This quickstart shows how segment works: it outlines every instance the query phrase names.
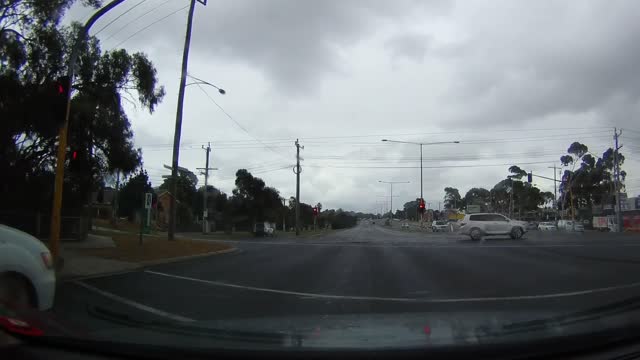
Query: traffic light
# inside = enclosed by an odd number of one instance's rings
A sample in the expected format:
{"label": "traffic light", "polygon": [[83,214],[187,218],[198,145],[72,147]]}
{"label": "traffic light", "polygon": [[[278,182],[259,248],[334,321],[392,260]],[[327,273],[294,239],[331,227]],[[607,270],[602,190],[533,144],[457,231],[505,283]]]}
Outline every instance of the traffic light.
{"label": "traffic light", "polygon": [[426,210],[425,203],[424,199],[421,198],[419,202],[419,206],[418,209],[420,213],[424,213]]}
{"label": "traffic light", "polygon": [[313,214],[314,216],[318,216],[318,209],[319,208],[315,207],[313,209]]}
{"label": "traffic light", "polygon": [[532,183],[532,176],[533,176],[532,172],[529,172],[527,175],[528,183]]}
{"label": "traffic light", "polygon": [[67,76],[63,76],[52,82],[50,86],[51,106],[51,112],[54,120],[56,124],[63,125],[66,115],[68,98],[70,94],[69,83],[69,79]]}

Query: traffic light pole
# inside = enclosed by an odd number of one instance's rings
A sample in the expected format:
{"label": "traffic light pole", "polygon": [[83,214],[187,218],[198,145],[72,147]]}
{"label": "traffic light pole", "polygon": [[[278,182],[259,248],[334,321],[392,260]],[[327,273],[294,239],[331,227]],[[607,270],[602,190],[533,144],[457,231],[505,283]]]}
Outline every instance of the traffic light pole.
{"label": "traffic light pole", "polygon": [[69,67],[67,71],[68,82],[67,93],[67,102],[64,122],[59,131],[55,178],[50,231],[50,240],[49,247],[53,258],[54,264],[58,264],[61,223],[61,210],[63,193],[64,175],[64,165],[66,158],[68,132],[71,102],[71,90],[75,74],[75,68],[80,46],[86,39],[89,30],[96,21],[106,13],[124,1],[125,0],[113,0],[92,15],[78,33],[78,37],[73,45],[72,51],[69,60]]}

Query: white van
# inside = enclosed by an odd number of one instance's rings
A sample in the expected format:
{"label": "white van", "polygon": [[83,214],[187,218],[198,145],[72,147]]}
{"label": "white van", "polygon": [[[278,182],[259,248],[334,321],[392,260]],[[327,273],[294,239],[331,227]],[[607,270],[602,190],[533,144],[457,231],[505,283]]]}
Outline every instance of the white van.
{"label": "white van", "polygon": [[575,230],[576,222],[572,220],[558,220],[558,230],[563,231],[573,231]]}

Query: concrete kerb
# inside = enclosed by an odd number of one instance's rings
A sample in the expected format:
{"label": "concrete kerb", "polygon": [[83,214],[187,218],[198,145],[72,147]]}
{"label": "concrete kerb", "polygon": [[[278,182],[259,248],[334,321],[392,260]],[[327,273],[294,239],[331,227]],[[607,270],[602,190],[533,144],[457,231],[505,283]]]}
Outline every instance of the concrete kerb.
{"label": "concrete kerb", "polygon": [[124,270],[119,270],[93,274],[89,275],[81,275],[73,276],[75,275],[62,276],[58,275],[58,280],[64,282],[92,279],[128,273],[142,269],[151,266],[183,261],[211,256],[221,255],[233,253],[239,253],[243,251],[232,246],[232,248],[218,251],[200,254],[183,256],[149,261],[145,261],[134,263],[137,266]]}

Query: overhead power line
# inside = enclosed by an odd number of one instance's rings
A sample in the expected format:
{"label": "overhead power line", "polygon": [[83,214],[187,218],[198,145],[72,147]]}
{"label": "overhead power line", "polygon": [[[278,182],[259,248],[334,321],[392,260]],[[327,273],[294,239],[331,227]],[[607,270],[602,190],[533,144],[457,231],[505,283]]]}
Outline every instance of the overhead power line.
{"label": "overhead power line", "polygon": [[95,33],[94,32],[93,36],[96,36],[105,29],[123,16],[131,11],[140,5],[147,1],[148,0],[142,0],[133,6],[129,8],[119,15],[113,19]]}
{"label": "overhead power line", "polygon": [[181,8],[178,9],[151,23],[135,32],[125,39],[120,42],[111,48],[116,48],[135,36],[141,32],[145,30],[163,20],[175,14],[188,8],[189,6],[190,5],[186,5]]}
{"label": "overhead power line", "polygon": [[[410,134],[383,134],[332,136],[310,137],[300,137],[299,140],[305,140],[305,143],[312,144],[332,144],[363,145],[376,145],[387,146],[389,145],[376,141],[352,143],[347,143],[341,140],[337,142],[331,141],[313,141],[316,140],[347,139],[352,138],[378,137],[414,136],[417,135],[438,135],[446,133],[412,133]],[[533,137],[505,138],[473,139],[460,139],[462,142],[469,143],[477,141],[502,141],[506,140],[511,141],[516,140],[561,139],[572,139],[587,135],[595,135],[610,136],[609,131],[605,131],[601,130],[593,133],[593,131],[572,133],[554,134],[543,135]],[[254,142],[274,144],[281,143],[289,143],[296,140],[296,138],[276,138],[258,139],[254,138],[253,140],[220,140],[210,139],[199,142],[194,142],[194,144],[201,145],[210,142],[220,145],[233,144],[243,144],[247,145]],[[519,129],[510,129],[512,130],[492,131],[492,133],[512,131],[523,131]],[[160,144],[146,144],[146,146],[165,145],[172,145],[167,143]],[[539,129],[544,131],[565,129],[567,128],[560,128],[558,129]],[[465,132],[452,132],[450,133],[460,134]],[[477,130],[474,134],[478,134]]]}
{"label": "overhead power line", "polygon": [[[428,169],[451,168],[464,168],[485,167],[521,165],[548,164],[550,161],[539,161],[535,162],[516,162],[497,164],[489,164],[467,165],[453,165],[431,166],[423,166],[423,168]],[[305,167],[318,168],[332,168],[355,169],[416,169],[421,167],[419,166],[351,166],[317,165],[309,165],[309,164]]]}
{"label": "overhead power line", "polygon": [[113,33],[103,40],[107,41],[114,37],[115,35],[119,33],[130,25],[134,23],[139,19],[149,14],[154,11],[156,11],[161,7],[172,1],[176,1],[174,0],[167,0],[162,3],[154,7],[143,13],[126,23],[121,27]]}
{"label": "overhead power line", "polygon": [[226,111],[222,106],[218,104],[215,100],[200,84],[196,83],[198,87],[209,99],[217,107],[233,122],[242,130],[248,135],[254,139],[259,143],[274,153],[288,160],[290,159],[274,149],[254,136],[241,124]]}

